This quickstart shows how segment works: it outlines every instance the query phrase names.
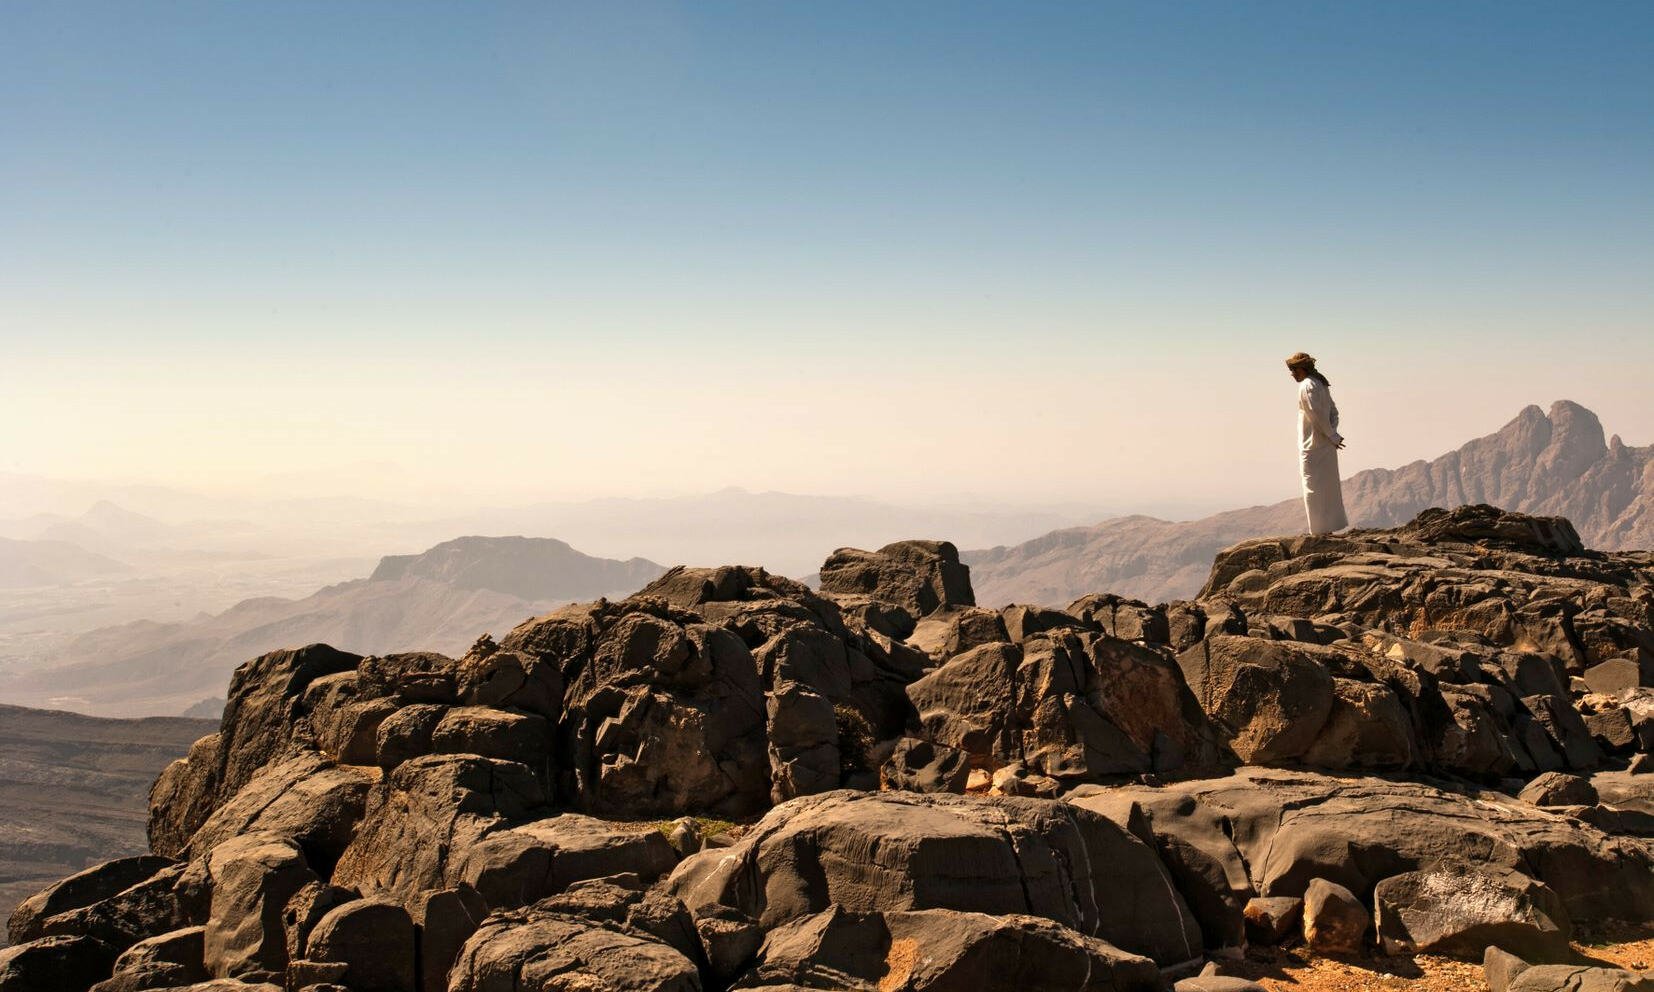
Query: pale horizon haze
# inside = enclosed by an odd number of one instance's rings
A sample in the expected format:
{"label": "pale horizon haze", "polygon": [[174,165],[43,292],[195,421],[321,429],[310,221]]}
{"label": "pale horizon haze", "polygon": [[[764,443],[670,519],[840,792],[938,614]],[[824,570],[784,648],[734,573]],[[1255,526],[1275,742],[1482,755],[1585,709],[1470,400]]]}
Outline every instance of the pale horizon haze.
{"label": "pale horizon haze", "polygon": [[361,496],[454,505],[747,490],[1191,514],[1296,495],[1295,392],[1281,359],[1299,349],[1319,355],[1345,419],[1343,474],[1435,456],[1505,424],[1525,405],[1577,400],[1632,445],[1654,443],[1654,6],[1634,3],[565,4],[13,2],[0,12],[0,473],[155,484],[212,493]]}

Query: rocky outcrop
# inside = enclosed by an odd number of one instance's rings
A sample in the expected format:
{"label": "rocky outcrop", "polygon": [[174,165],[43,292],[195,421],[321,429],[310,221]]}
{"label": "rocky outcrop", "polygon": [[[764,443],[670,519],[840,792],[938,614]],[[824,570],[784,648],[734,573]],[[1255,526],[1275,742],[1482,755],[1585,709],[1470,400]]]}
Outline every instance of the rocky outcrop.
{"label": "rocky outcrop", "polygon": [[797,988],[873,990],[896,988],[928,989],[1013,988],[1037,992],[1155,992],[1162,987],[1155,963],[1041,917],[958,912],[939,909],[883,913],[857,913],[836,906],[775,928],[768,933],[751,968],[731,988],[742,990]]}
{"label": "rocky outcrop", "polygon": [[1566,522],[1474,508],[1428,513],[1397,530],[1248,542],[1219,555],[1201,600],[1151,605],[1100,592],[1058,609],[978,606],[947,545],[918,541],[833,556],[821,592],[753,567],[673,568],[630,598],[561,607],[454,657],[428,652],[359,657],[318,645],[264,655],[237,671],[223,725],[160,776],[151,795],[152,857],[109,862],[42,891],[15,914],[6,974],[31,975],[79,947],[101,992],[195,983],[394,992],[512,989],[1013,988],[1241,988],[1240,978],[1193,972],[1248,945],[1298,940],[1325,953],[1424,952],[1473,957],[1489,942],[1545,962],[1565,957],[1571,926],[1654,919],[1654,688],[1644,676],[1654,619],[1654,558],[1583,551]]}
{"label": "rocky outcrop", "polygon": [[519,992],[562,992],[569,989],[624,989],[636,992],[701,992],[699,974],[693,963],[676,950],[643,931],[626,925],[534,909],[498,914],[488,919],[466,942],[453,969],[449,992],[487,992],[504,987]]}
{"label": "rocky outcrop", "polygon": [[820,569],[820,589],[827,595],[861,595],[900,606],[915,617],[922,617],[944,607],[975,606],[968,567],[961,565],[957,549],[947,541],[903,541],[887,545],[875,553],[849,548],[837,549]]}
{"label": "rocky outcrop", "polygon": [[1123,950],[1171,966],[1198,958],[1202,944],[1199,927],[1151,846],[1105,817],[1079,807],[1037,800],[886,793],[837,792],[783,803],[757,824],[734,848],[696,854],[677,867],[668,884],[693,913],[715,971],[743,962],[761,946],[765,931],[836,906],[859,913],[944,909],[970,913],[1038,915]]}

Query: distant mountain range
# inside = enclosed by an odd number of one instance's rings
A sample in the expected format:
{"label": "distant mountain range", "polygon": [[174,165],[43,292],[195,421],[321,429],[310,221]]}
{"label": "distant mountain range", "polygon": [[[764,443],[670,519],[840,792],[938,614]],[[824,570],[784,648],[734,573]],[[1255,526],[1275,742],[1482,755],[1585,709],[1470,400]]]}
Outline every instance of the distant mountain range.
{"label": "distant mountain range", "polygon": [[630,592],[645,585],[666,571],[662,565],[640,558],[618,561],[585,555],[560,540],[544,538],[470,536],[447,541],[417,555],[384,556],[369,581],[387,582],[419,577],[462,589],[493,590],[528,600],[578,599],[588,597],[593,589]]}
{"label": "distant mountain range", "polygon": [[429,649],[458,655],[485,631],[499,635],[529,617],[564,602],[630,594],[666,570],[641,558],[623,562],[586,556],[561,541],[515,537],[465,537],[437,545],[421,554],[383,558],[370,577],[330,586],[302,599],[264,597],[246,600],[221,613],[180,623],[135,622],[94,630],[74,638],[50,666],[14,675],[0,683],[0,695],[11,702],[110,716],[166,715],[211,710],[197,704],[222,697],[230,673],[242,662],[275,648],[322,642],[362,654]]}
{"label": "distant mountain range", "polygon": [[[1616,436],[1608,439],[1596,414],[1566,399],[1553,404],[1549,413],[1530,405],[1498,432],[1472,441],[1433,460],[1358,473],[1344,482],[1345,503],[1354,527],[1398,526],[1426,507],[1484,503],[1529,513],[1566,516],[1591,547],[1608,550],[1654,547],[1654,447],[1629,447]],[[1193,521],[1175,522],[1144,516],[1120,517],[1093,526],[1061,529],[1019,544],[964,552],[979,604],[998,605],[1014,602],[1063,606],[1090,592],[1114,592],[1154,602],[1194,596],[1206,578],[1215,552],[1244,539],[1304,531],[1303,503],[1295,497],[1279,503],[1229,511]]]}

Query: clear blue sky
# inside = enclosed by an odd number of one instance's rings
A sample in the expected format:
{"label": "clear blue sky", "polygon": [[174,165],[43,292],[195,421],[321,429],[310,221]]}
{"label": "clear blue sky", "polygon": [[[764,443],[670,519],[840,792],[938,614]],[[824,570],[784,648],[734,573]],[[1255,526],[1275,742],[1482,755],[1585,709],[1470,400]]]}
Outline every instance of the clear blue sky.
{"label": "clear blue sky", "polygon": [[[1352,467],[1436,454],[1533,403],[1569,395],[1642,443],[1654,439],[1646,388],[1654,357],[1654,4],[1643,2],[788,3],[10,2],[0,7],[0,333],[7,419],[44,425],[16,443],[0,469],[188,481],[384,458],[457,474],[538,436],[514,432],[476,450],[441,432],[520,422],[684,426],[707,440],[662,467],[693,487],[735,484],[858,491],[997,491],[987,467],[939,482],[913,466],[912,448],[972,451],[996,470],[1029,449],[1042,458],[1113,437],[1104,465],[1053,486],[1052,497],[1151,499],[1161,473],[1212,464],[1211,455],[1145,467],[1145,431],[1170,447],[1220,442],[1236,496],[1273,494],[1286,452],[1278,352],[1321,351],[1359,425]],[[562,471],[532,480],[549,491],[633,492],[622,460],[570,442]],[[781,455],[706,467],[759,419],[766,451],[840,427],[833,471]],[[385,408],[413,390],[446,391],[461,408],[439,423],[426,402],[400,420]],[[1418,405],[1470,381],[1438,435],[1420,439]],[[343,394],[375,410],[351,412],[261,415]],[[64,376],[108,398],[70,402]],[[963,396],[976,411],[949,418],[936,407]],[[733,396],[768,413],[736,415]]]}

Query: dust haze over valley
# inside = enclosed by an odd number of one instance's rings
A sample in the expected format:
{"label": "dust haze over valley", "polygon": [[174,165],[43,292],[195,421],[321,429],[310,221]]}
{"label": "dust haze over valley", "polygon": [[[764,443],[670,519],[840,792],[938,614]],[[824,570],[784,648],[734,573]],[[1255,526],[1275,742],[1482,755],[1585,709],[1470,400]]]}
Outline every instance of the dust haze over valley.
{"label": "dust haze over valley", "polygon": [[[1099,589],[1156,602],[1194,596],[1216,552],[1240,540],[1296,530],[1302,510],[1297,499],[1178,521],[1150,514],[1116,514],[1074,506],[917,506],[866,499],[727,490],[677,498],[622,498],[460,510],[365,499],[254,500],[206,496],[157,487],[118,487],[11,476],[0,516],[0,702],[103,716],[216,716],[229,671],[248,658],[278,648],[320,641],[365,654],[424,649],[459,655],[482,633],[499,634],[562,603],[628,595],[671,566],[740,561],[806,580],[836,547],[877,547],[915,534],[949,540],[962,549],[984,602],[1062,606]],[[1531,405],[1497,431],[1429,461],[1357,473],[1345,484],[1355,526],[1394,526],[1429,506],[1482,502],[1572,518],[1592,546],[1614,551],[1654,544],[1654,448],[1628,445],[1581,405],[1562,400],[1545,412]],[[91,498],[97,501],[78,515],[52,509]]]}

